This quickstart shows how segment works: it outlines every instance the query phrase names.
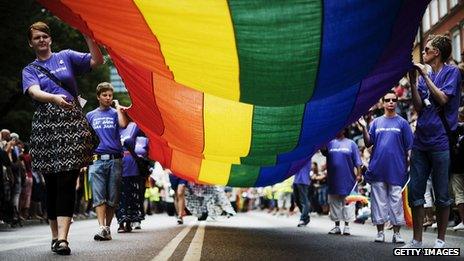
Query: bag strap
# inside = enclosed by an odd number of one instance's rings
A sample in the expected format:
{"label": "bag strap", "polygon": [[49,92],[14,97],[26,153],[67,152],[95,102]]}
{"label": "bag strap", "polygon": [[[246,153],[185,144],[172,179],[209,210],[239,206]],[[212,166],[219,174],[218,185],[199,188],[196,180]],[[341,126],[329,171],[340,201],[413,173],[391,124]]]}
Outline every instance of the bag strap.
{"label": "bag strap", "polygon": [[35,63],[31,63],[30,66],[34,67],[36,69],[41,72],[45,75],[56,84],[60,87],[69,92],[74,98],[78,96],[77,95],[76,91],[69,88],[46,68],[42,66]]}

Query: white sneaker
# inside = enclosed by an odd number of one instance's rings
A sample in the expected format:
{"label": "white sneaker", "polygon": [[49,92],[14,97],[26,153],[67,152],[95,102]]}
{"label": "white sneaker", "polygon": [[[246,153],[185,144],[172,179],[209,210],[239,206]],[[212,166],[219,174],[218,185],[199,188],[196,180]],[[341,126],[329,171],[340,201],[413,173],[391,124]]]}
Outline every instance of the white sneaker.
{"label": "white sneaker", "polygon": [[141,223],[139,222],[133,222],[133,225],[134,229],[141,229]]}
{"label": "white sneaker", "polygon": [[329,233],[330,234],[341,234],[341,230],[339,226],[336,226],[330,230]]}
{"label": "white sneaker", "polygon": [[453,230],[456,231],[460,230],[464,230],[464,222],[462,222],[457,225],[453,227]]}
{"label": "white sneaker", "polygon": [[437,227],[437,222],[436,222],[432,224],[431,227],[432,229],[436,229]]}
{"label": "white sneaker", "polygon": [[350,232],[350,227],[348,226],[344,226],[343,231],[343,235],[351,235]]}
{"label": "white sneaker", "polygon": [[106,236],[105,235],[106,240],[112,240],[111,231],[109,226],[105,226]]}
{"label": "white sneaker", "polygon": [[385,242],[385,235],[383,231],[379,231],[377,234],[377,236],[374,241],[375,242],[376,242],[380,243]]}
{"label": "white sneaker", "polygon": [[107,237],[107,231],[105,226],[100,226],[99,230],[98,231],[94,236],[94,240],[99,241],[103,241],[110,240]]}
{"label": "white sneaker", "polygon": [[435,243],[433,247],[434,248],[444,248],[445,246],[445,241],[444,241],[440,239],[436,239]]}
{"label": "white sneaker", "polygon": [[422,242],[420,241],[418,241],[414,239],[412,239],[412,240],[400,248],[422,248]]}
{"label": "white sneaker", "polygon": [[405,243],[404,239],[401,236],[399,232],[398,233],[394,233],[393,235],[392,242],[394,243],[401,244]]}

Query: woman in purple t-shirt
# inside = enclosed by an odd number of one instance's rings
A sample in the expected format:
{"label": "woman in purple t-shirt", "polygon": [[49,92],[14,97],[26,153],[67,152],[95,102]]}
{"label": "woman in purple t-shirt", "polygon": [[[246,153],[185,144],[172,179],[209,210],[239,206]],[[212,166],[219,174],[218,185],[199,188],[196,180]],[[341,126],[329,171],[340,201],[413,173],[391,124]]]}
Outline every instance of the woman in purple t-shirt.
{"label": "woman in purple t-shirt", "polygon": [[36,22],[29,27],[28,34],[29,46],[35,51],[36,59],[22,70],[23,91],[32,97],[36,109],[32,121],[31,144],[32,166],[33,171],[42,173],[46,181],[47,201],[47,212],[52,235],[52,251],[62,255],[69,255],[71,251],[68,245],[67,239],[74,208],[75,188],[78,175],[80,170],[88,161],[85,153],[86,149],[82,137],[89,136],[87,123],[77,99],[77,87],[75,76],[89,71],[93,68],[103,63],[103,57],[97,45],[91,38],[84,36],[89,49],[91,53],[81,53],[70,50],[65,50],[55,53],[51,51],[52,41],[49,26],[42,22]]}

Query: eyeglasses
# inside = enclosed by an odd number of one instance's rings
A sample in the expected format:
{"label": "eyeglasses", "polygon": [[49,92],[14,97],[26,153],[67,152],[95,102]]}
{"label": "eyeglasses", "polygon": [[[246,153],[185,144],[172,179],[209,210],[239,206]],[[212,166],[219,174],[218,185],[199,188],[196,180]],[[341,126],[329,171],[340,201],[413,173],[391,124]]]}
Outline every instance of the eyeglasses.
{"label": "eyeglasses", "polygon": [[389,98],[385,99],[382,101],[387,102],[397,102],[397,100],[398,99],[394,98],[387,99]]}

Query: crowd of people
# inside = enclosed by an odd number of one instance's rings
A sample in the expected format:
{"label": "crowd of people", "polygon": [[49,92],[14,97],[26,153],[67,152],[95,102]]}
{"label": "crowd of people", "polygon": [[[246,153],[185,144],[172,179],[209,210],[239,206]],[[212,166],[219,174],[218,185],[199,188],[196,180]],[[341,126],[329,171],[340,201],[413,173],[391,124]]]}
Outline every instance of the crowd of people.
{"label": "crowd of people", "polygon": [[[275,215],[291,215],[298,209],[301,213],[297,227],[304,227],[310,223],[310,212],[328,215],[335,225],[328,233],[350,235],[350,222],[363,222],[370,217],[377,230],[374,242],[385,242],[385,228],[390,225],[393,230],[392,243],[405,243],[399,230],[405,223],[403,208],[403,190],[408,187],[408,198],[413,218],[413,239],[404,247],[422,247],[422,226],[436,224],[438,234],[434,247],[444,247],[451,206],[457,207],[455,230],[464,229],[464,172],[462,166],[462,147],[454,146],[462,140],[464,116],[462,98],[462,77],[464,65],[455,66],[448,62],[451,50],[450,39],[444,36],[430,36],[422,53],[424,64],[419,63],[363,117],[341,131],[317,153],[318,160],[308,159],[296,175],[276,185],[263,188],[231,188],[190,183],[159,165],[148,160],[148,140],[138,126],[127,117],[125,108],[112,98],[114,90],[110,83],[102,82],[96,88],[96,97],[100,105],[85,116],[82,109],[86,102],[79,94],[75,78],[102,64],[103,58],[98,46],[91,38],[84,36],[90,53],[65,50],[55,53],[51,51],[51,31],[44,22],[36,22],[28,28],[29,43],[37,58],[23,69],[23,92],[32,98],[35,110],[29,143],[22,142],[17,134],[5,129],[1,131],[0,150],[0,222],[7,222],[15,226],[27,219],[45,220],[50,224],[51,238],[51,251],[61,255],[69,255],[71,251],[68,240],[70,225],[76,215],[96,216],[98,224],[93,239],[99,241],[112,240],[111,224],[115,215],[119,226],[117,233],[129,233],[134,228],[139,230],[146,214],[165,212],[176,217],[177,224],[183,224],[185,216],[191,214],[202,220],[223,215],[229,218],[238,212],[261,208]],[[359,195],[358,199],[352,200],[351,195]]]}
{"label": "crowd of people", "polygon": [[[308,205],[321,214],[319,207],[328,204],[330,217],[336,224],[328,233],[350,235],[349,222],[356,220],[362,223],[370,216],[378,231],[374,242],[385,242],[385,225],[393,229],[392,243],[405,243],[400,233],[400,229],[405,223],[403,208],[403,192],[407,187],[409,206],[412,212],[413,238],[405,247],[422,247],[422,228],[430,226],[437,228],[437,237],[434,247],[441,248],[445,246],[446,230],[450,220],[454,230],[464,230],[464,185],[463,151],[464,117],[463,89],[464,62],[458,65],[450,59],[451,43],[447,36],[430,36],[422,53],[424,64],[417,63],[411,71],[364,116],[341,132],[321,150],[326,159],[322,177],[327,188],[321,190],[319,170],[309,171],[310,159],[293,180],[293,196],[301,212],[299,226],[304,226],[309,222]],[[270,189],[275,192],[278,208],[288,209],[289,196],[292,192],[292,177]],[[346,198],[353,194],[359,194],[369,197],[370,201],[362,203],[362,196],[357,207]],[[344,229],[340,229],[340,221],[344,221]],[[270,203],[268,207],[273,208],[275,203]]]}

